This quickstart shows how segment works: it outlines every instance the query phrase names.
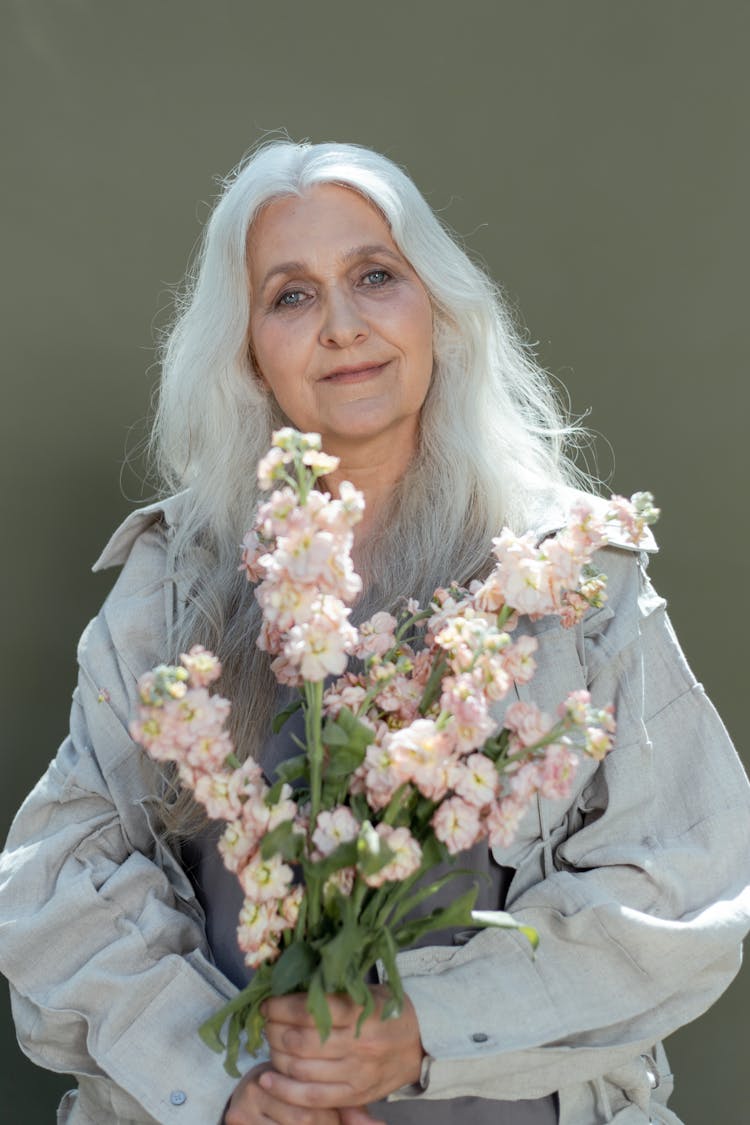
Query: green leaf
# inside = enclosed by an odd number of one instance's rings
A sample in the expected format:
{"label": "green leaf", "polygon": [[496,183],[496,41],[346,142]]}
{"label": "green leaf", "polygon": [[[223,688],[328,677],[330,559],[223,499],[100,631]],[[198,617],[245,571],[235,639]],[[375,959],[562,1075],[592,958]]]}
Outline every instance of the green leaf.
{"label": "green leaf", "polygon": [[351,841],[340,844],[328,857],[321,861],[314,861],[305,865],[306,876],[305,881],[308,886],[307,871],[313,867],[321,886],[330,875],[344,867],[353,866],[357,861],[357,841]]}
{"label": "green leaf", "polygon": [[344,745],[330,751],[330,755],[325,768],[326,781],[333,780],[337,782],[350,776],[362,763],[365,757],[365,749]]}
{"label": "green leaf", "polygon": [[462,868],[453,870],[426,886],[422,887],[412,895],[400,901],[389,920],[391,926],[399,921],[424,901],[435,894],[457,876],[468,874],[474,876],[478,873]]}
{"label": "green leaf", "polygon": [[329,1035],[332,1027],[332,1020],[325,991],[322,985],[320,971],[318,970],[312,976],[308,989],[306,1007],[314,1019],[321,1039],[321,1043],[325,1042]]}
{"label": "green leaf", "polygon": [[355,1029],[355,1036],[359,1037],[364,1021],[375,1011],[375,1005],[371,990],[362,982],[363,987],[362,998],[362,1009],[359,1015]]}
{"label": "green leaf", "polygon": [[306,754],[300,754],[286,760],[279,765],[275,771],[275,775],[276,779],[290,783],[300,779],[309,780],[309,761]]}
{"label": "green leaf", "polygon": [[413,944],[421,936],[432,931],[459,925],[467,926],[473,923],[472,909],[477,895],[477,887],[472,887],[457,899],[446,907],[433,911],[423,919],[416,919],[407,923],[398,930],[394,936],[399,947],[403,948]]}
{"label": "green leaf", "polygon": [[275,996],[285,995],[292,992],[303,990],[307,986],[311,976],[316,967],[318,960],[314,950],[307,944],[303,942],[295,942],[286,949],[275,963],[271,973],[271,994]]}
{"label": "green leaf", "polygon": [[324,943],[320,951],[321,980],[326,992],[336,992],[342,989],[352,966],[356,964],[366,935],[355,922],[342,925],[334,937]]}
{"label": "green leaf", "polygon": [[299,698],[288,705],[276,714],[272,722],[272,730],[274,734],[278,734],[288,719],[298,710],[302,707],[303,700]]}
{"label": "green leaf", "polygon": [[374,1002],[371,992],[360,973],[352,966],[347,975],[345,982],[345,989],[348,994],[356,1005],[368,1010],[368,1013],[374,1009]]}
{"label": "green leaf", "polygon": [[303,832],[295,831],[294,820],[286,820],[264,835],[261,844],[261,855],[264,860],[267,860],[278,853],[285,860],[297,860],[303,855],[305,838]]}
{"label": "green leaf", "polygon": [[534,951],[539,946],[539,936],[536,930],[532,927],[519,922],[509,913],[502,911],[472,911],[472,919],[477,925],[485,927],[495,927],[520,931],[529,941]]}
{"label": "green leaf", "polygon": [[428,870],[449,858],[449,854],[445,845],[437,839],[433,832],[431,832],[421,844],[422,850],[422,867]]}
{"label": "green leaf", "polygon": [[281,796],[281,792],[284,782],[281,780],[277,780],[265,795],[264,802],[267,807],[271,807],[279,802]]}
{"label": "green leaf", "polygon": [[258,1051],[262,1044],[263,1040],[262,1032],[265,1020],[260,1010],[260,1000],[246,1013],[245,1024],[245,1030],[247,1041],[247,1049],[249,1053],[253,1054]]}
{"label": "green leaf", "polygon": [[396,959],[396,946],[390,929],[384,929],[380,947],[380,956],[386,972],[390,995],[381,1012],[381,1019],[386,1019],[398,1016],[403,1008],[404,996],[403,987]]}
{"label": "green leaf", "polygon": [[360,823],[364,822],[372,814],[364,794],[355,794],[350,796],[350,806],[353,814]]}
{"label": "green leaf", "polygon": [[325,745],[332,749],[336,747],[346,747],[356,751],[361,751],[363,759],[366,748],[374,741],[374,732],[357,718],[349,708],[343,707],[338,714],[335,720],[329,718],[322,730],[322,740]]}
{"label": "green leaf", "polygon": [[[257,1028],[253,1037],[248,1031],[248,1051],[256,1051],[261,1041],[261,1032],[264,1021],[259,1009],[261,1004],[270,994],[271,967],[265,963],[258,969],[250,983],[199,1027],[199,1034],[204,1043],[215,1052],[220,1053],[227,1050],[225,1068],[233,1077],[237,1077],[236,1068],[232,1072],[231,1054],[234,1034],[232,1022],[236,1018],[238,1027],[244,1022],[247,1030],[253,1020]],[[221,1036],[221,1030],[229,1019],[229,1046],[226,1048]]]}
{"label": "green leaf", "polygon": [[240,1042],[240,1035],[243,1024],[240,1013],[234,1012],[229,1022],[227,1051],[224,1066],[225,1071],[231,1076],[236,1078],[240,1078],[240,1073],[237,1067],[237,1061],[239,1056]]}

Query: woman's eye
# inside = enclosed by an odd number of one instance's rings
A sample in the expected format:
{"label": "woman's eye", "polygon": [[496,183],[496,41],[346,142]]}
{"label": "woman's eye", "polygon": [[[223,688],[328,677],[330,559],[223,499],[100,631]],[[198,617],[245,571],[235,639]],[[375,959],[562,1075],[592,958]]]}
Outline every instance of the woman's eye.
{"label": "woman's eye", "polygon": [[367,271],[363,279],[369,286],[376,286],[384,284],[391,276],[389,272],[384,269],[375,269]]}
{"label": "woman's eye", "polygon": [[279,297],[276,302],[277,307],[288,308],[294,308],[298,307],[302,304],[305,297],[304,292],[297,290],[283,292]]}

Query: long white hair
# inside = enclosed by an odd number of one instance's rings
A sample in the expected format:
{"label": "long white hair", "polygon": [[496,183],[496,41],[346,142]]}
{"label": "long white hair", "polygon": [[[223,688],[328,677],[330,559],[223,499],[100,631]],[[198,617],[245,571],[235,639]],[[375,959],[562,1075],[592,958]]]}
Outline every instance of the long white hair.
{"label": "long white hair", "polygon": [[260,209],[274,199],[303,193],[314,184],[331,183],[354,189],[380,209],[395,242],[420,277],[434,305],[434,372],[420,422],[420,449],[393,499],[378,542],[369,545],[365,595],[356,615],[391,606],[406,597],[428,598],[436,586],[451,580],[465,582],[486,568],[491,538],[505,524],[519,530],[531,525],[556,491],[579,480],[565,447],[575,430],[562,416],[548,379],[517,332],[497,286],[467,255],[443,226],[409,177],[389,159],[358,145],[272,142],[260,146],[226,179],[178,304],[177,317],[163,347],[161,388],[151,445],[166,490],[189,490],[172,549],[190,592],[174,647],[198,639],[217,649],[225,664],[224,687],[234,694],[235,735],[246,754],[260,751],[274,697],[265,656],[252,644],[260,622],[256,606],[237,571],[238,543],[251,522],[257,499],[255,468],[277,426],[288,423],[253,368],[249,338],[248,231]]}

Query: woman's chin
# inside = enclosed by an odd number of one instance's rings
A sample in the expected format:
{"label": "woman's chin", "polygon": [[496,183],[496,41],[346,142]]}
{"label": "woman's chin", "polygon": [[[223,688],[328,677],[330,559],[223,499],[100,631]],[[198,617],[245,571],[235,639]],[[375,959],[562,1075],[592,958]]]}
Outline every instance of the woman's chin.
{"label": "woman's chin", "polygon": [[390,443],[394,457],[399,458],[406,447],[413,448],[418,430],[418,416],[397,418],[390,412],[373,411],[359,408],[345,411],[335,419],[331,419],[320,431],[323,437],[323,448],[328,441],[328,449],[367,444],[377,445],[384,442]]}

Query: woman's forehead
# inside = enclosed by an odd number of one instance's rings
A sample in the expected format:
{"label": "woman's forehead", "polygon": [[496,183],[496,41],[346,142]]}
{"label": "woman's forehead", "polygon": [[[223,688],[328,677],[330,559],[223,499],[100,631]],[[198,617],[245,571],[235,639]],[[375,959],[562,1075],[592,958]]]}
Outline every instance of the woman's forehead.
{"label": "woman's forehead", "polygon": [[362,253],[380,251],[403,258],[392,237],[389,225],[378,208],[356,190],[340,185],[329,183],[310,186],[302,195],[288,195],[270,201],[257,215],[248,233],[248,257],[252,284],[261,288],[269,281],[269,272],[282,272],[281,267],[295,267],[322,261],[339,262],[345,266]]}

